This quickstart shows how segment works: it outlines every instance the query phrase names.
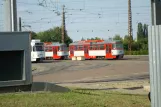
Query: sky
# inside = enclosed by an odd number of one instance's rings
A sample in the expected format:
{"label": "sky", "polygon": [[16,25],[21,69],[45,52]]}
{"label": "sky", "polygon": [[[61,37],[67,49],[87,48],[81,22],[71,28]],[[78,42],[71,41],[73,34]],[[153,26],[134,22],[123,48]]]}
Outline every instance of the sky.
{"label": "sky", "polygon": [[[31,30],[37,32],[43,31],[52,28],[59,26],[61,26],[62,20],[62,6],[65,5],[66,23],[66,29],[68,32],[68,34],[74,41],[81,40],[82,37],[86,39],[86,38],[99,37],[105,39],[107,39],[113,37],[117,34],[118,34],[122,37],[123,37],[128,34],[128,0],[17,0],[17,9],[18,17],[22,17],[22,26],[25,26],[22,31]],[[136,38],[137,30],[137,25],[140,21],[141,23],[150,25],[151,23],[150,0],[132,0],[132,18],[133,24],[132,22],[133,30],[133,37]],[[3,20],[4,11],[3,2],[4,1],[0,0],[0,31],[2,31],[4,25]],[[30,27],[26,26],[31,26],[31,29]]]}

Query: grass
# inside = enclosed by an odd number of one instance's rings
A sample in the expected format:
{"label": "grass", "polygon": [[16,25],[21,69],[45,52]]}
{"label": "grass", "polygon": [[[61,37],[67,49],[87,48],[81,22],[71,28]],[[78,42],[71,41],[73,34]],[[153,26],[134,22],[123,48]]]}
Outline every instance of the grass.
{"label": "grass", "polygon": [[135,95],[123,94],[115,92],[99,91],[93,91],[75,90],[70,91],[72,92],[60,93],[37,93],[33,93],[27,94],[28,93],[9,94],[4,94],[0,95],[0,107],[150,107],[150,104],[147,96],[139,95]]}
{"label": "grass", "polygon": [[32,71],[34,71],[38,69],[36,67],[32,67]]}

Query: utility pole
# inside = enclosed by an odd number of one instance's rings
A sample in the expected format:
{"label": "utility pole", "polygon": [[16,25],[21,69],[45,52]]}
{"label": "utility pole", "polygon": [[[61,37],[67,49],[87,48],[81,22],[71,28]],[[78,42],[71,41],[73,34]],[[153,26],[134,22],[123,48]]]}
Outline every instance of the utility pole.
{"label": "utility pole", "polygon": [[21,17],[19,17],[19,30],[21,33],[22,29]]}
{"label": "utility pole", "polygon": [[152,19],[151,17],[152,21],[152,25],[161,25],[161,10],[160,12],[161,8],[161,0],[151,0],[151,9]]}
{"label": "utility pole", "polygon": [[8,31],[12,32],[17,31],[17,5],[16,0],[4,0],[4,13],[5,11],[4,20],[4,31]]}
{"label": "utility pole", "polygon": [[62,43],[64,43],[65,35],[65,10],[64,12],[65,5],[63,5],[62,20]]}
{"label": "utility pole", "polygon": [[132,17],[131,4],[131,0],[128,0],[128,30],[129,42],[128,47],[130,55],[131,55],[131,47],[133,38],[132,33]]}
{"label": "utility pole", "polygon": [[150,91],[151,107],[161,107],[161,76],[161,60],[160,62],[161,57],[160,55],[161,49],[160,45],[161,39],[161,21],[161,0],[151,0],[151,7],[152,19],[152,24],[153,25],[149,26],[148,33],[148,40],[149,48],[148,46],[149,52],[149,64],[150,80]]}

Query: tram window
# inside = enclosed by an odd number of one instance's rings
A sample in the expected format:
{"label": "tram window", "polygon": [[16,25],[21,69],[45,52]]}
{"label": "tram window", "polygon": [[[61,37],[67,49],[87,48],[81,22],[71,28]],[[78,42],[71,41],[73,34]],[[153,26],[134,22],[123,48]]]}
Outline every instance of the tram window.
{"label": "tram window", "polygon": [[60,50],[64,51],[64,46],[61,46],[62,49]]}
{"label": "tram window", "polygon": [[90,50],[95,50],[96,48],[96,46],[90,46]]}
{"label": "tram window", "polygon": [[64,51],[68,51],[69,49],[69,48],[65,46],[65,47]]}
{"label": "tram window", "polygon": [[43,46],[34,46],[33,49],[33,51],[44,51],[44,50]]}
{"label": "tram window", "polygon": [[96,49],[95,47],[96,50],[100,50],[100,45],[96,45]]}
{"label": "tram window", "polygon": [[59,48],[58,46],[58,50],[61,51],[63,50],[61,45]]}
{"label": "tram window", "polygon": [[70,46],[69,49],[72,50],[73,50],[73,47]]}
{"label": "tram window", "polygon": [[52,47],[49,47],[49,51],[52,51]]}
{"label": "tram window", "polygon": [[48,49],[49,48],[45,47],[45,51],[48,51]]}
{"label": "tram window", "polygon": [[62,50],[65,51],[65,46],[62,46]]}
{"label": "tram window", "polygon": [[96,44],[94,47],[95,50],[99,49],[99,48]]}
{"label": "tram window", "polygon": [[97,50],[98,48],[98,46],[96,44],[94,47],[93,45],[93,50]]}
{"label": "tram window", "polygon": [[109,49],[109,46],[106,46],[106,51],[110,50]]}
{"label": "tram window", "polygon": [[79,46],[79,50],[83,50],[83,46]]}
{"label": "tram window", "polygon": [[74,46],[74,50],[77,50],[78,49],[77,46]]}
{"label": "tram window", "polygon": [[123,44],[113,44],[113,48],[123,48]]}
{"label": "tram window", "polygon": [[109,53],[109,47],[110,46],[106,45],[106,53]]}
{"label": "tram window", "polygon": [[90,46],[90,50],[95,50],[99,49],[99,47],[95,45],[94,46]]}
{"label": "tram window", "polygon": [[63,49],[64,51],[68,51],[68,47],[65,45],[64,44]]}
{"label": "tram window", "polygon": [[48,51],[48,47],[44,47],[44,50],[47,51]]}
{"label": "tram window", "polygon": [[92,50],[92,46],[91,47],[90,45],[89,50]]}
{"label": "tram window", "polygon": [[88,49],[88,46],[84,46],[84,49]]}
{"label": "tram window", "polygon": [[67,48],[64,44],[63,46],[63,51],[66,51],[66,47]]}
{"label": "tram window", "polygon": [[94,46],[90,46],[90,50],[94,50]]}
{"label": "tram window", "polygon": [[100,50],[104,50],[104,45],[100,45]]}

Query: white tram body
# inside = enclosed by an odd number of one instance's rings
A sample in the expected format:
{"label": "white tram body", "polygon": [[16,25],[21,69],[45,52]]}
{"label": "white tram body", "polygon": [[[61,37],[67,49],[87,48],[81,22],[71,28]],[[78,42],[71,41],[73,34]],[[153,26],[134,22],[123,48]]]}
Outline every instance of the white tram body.
{"label": "white tram body", "polygon": [[41,61],[45,59],[45,54],[44,47],[44,43],[37,39],[33,40],[31,40],[31,61],[33,62],[37,62]]}

